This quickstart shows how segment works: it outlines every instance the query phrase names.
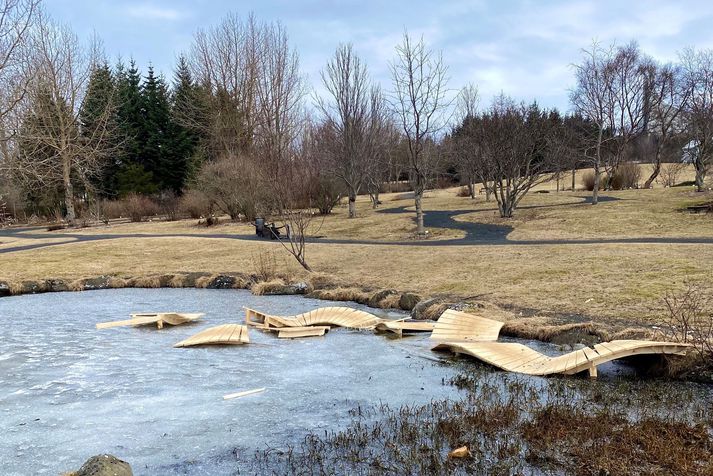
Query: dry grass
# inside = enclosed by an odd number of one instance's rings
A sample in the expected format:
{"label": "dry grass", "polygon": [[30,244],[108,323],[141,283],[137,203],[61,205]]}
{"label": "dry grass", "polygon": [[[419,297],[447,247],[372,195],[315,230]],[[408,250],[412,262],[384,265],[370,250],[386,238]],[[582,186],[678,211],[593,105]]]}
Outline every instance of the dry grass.
{"label": "dry grass", "polygon": [[[685,279],[713,282],[713,246],[690,244],[628,244],[498,245],[430,247],[410,246],[309,244],[306,259],[317,272],[308,276],[277,243],[201,238],[200,233],[251,232],[250,225],[232,224],[208,230],[194,226],[192,221],[113,225],[109,228],[72,230],[76,233],[137,232],[162,234],[191,232],[195,237],[135,238],[79,243],[0,255],[0,281],[6,280],[17,290],[22,281],[55,277],[67,281],[101,275],[143,277],[136,283],[123,284],[155,287],[165,273],[172,275],[165,286],[189,286],[185,273],[199,272],[212,275],[197,278],[196,287],[207,287],[218,274],[236,275],[255,268],[253,257],[277,254],[279,276],[305,281],[327,299],[366,301],[370,298],[362,289],[384,289],[409,290],[424,296],[444,295],[454,301],[477,295],[479,300],[494,305],[538,309],[542,315],[576,314],[579,321],[590,319],[623,328],[633,324],[655,324],[664,315],[660,298],[666,291],[679,289]],[[640,236],[713,236],[713,218],[708,215],[694,215],[678,211],[684,205],[703,196],[679,188],[631,191],[612,192],[623,200],[592,205],[568,204],[576,200],[571,192],[529,194],[522,204],[543,207],[520,209],[514,220],[502,221],[495,216],[494,203],[455,197],[457,189],[430,191],[424,202],[426,209],[457,210],[470,208],[477,211],[461,218],[513,226],[512,239],[539,239]],[[331,237],[370,238],[388,230],[402,238],[412,231],[411,215],[374,214],[366,202],[358,202],[363,217],[348,221],[342,208],[325,220],[321,233]],[[393,201],[394,194],[383,196],[384,208],[411,204],[406,201]],[[482,310],[485,315],[498,315],[496,306]],[[242,278],[235,286],[246,287],[249,283]]]}
{"label": "dry grass", "polygon": [[277,291],[284,288],[286,286],[286,282],[281,279],[273,279],[273,280],[254,283],[250,289],[251,289],[252,294],[260,296],[261,295],[266,295],[273,294]]}
{"label": "dry grass", "polygon": [[325,300],[340,301],[352,301],[362,303],[367,303],[372,295],[359,288],[347,287],[338,287],[333,289],[328,289],[316,290],[311,293],[310,296]]}
{"label": "dry grass", "polygon": [[597,340],[608,340],[608,334],[592,322],[576,323],[553,325],[543,324],[542,320],[536,318],[532,319],[514,319],[506,322],[501,329],[501,335],[538,340],[546,342],[565,342],[580,341],[589,342],[593,336]]}
{"label": "dry grass", "polygon": [[161,288],[161,281],[160,277],[155,275],[150,276],[141,276],[137,277],[132,280],[132,286],[139,288]]}

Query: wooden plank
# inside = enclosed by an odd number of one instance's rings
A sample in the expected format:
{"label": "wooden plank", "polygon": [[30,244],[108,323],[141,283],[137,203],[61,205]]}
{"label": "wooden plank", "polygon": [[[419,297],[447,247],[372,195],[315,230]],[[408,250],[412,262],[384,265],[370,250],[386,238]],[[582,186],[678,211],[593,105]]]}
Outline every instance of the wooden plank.
{"label": "wooden plank", "polygon": [[95,324],[97,329],[103,329],[126,326],[133,326],[144,325],[156,323],[161,319],[156,314],[151,316],[141,317],[118,321],[99,323]]}
{"label": "wooden plank", "polygon": [[282,328],[278,330],[278,338],[289,338],[287,339],[306,337],[322,336],[331,328],[328,326],[306,326],[304,327],[298,327]]}
{"label": "wooden plank", "polygon": [[431,338],[436,340],[459,341],[473,340],[474,341],[496,341],[503,323],[502,322],[450,309],[445,311],[437,321],[432,332]]}
{"label": "wooden plank", "polygon": [[233,399],[264,392],[267,388],[259,388],[257,389],[249,390],[226,395],[222,398],[225,400]]}
{"label": "wooden plank", "polygon": [[247,327],[239,324],[223,324],[223,325],[212,327],[204,330],[186,339],[175,344],[174,347],[187,347],[201,345],[237,345],[249,343],[249,337]]}

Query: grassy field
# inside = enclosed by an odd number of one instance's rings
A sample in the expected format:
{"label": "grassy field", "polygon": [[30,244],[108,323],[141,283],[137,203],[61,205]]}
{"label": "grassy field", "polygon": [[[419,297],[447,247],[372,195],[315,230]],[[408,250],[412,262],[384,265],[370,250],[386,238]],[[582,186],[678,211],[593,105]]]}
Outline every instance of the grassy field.
{"label": "grassy field", "polygon": [[[307,259],[316,271],[333,275],[347,284],[418,292],[425,296],[446,295],[458,300],[475,296],[478,300],[514,309],[535,309],[542,316],[571,314],[573,319],[589,318],[620,327],[633,323],[655,324],[663,313],[661,297],[668,291],[680,289],[685,281],[713,282],[713,244],[581,244],[575,240],[603,238],[662,237],[713,237],[713,216],[680,211],[688,204],[713,199],[711,193],[695,194],[688,188],[657,189],[603,193],[617,199],[593,206],[582,203],[587,192],[532,193],[524,199],[514,219],[499,219],[494,201],[457,197],[457,189],[430,191],[424,201],[425,210],[473,210],[455,219],[511,226],[510,240],[574,240],[565,244],[449,246],[438,247],[349,244],[308,244]],[[253,233],[253,228],[246,224],[226,224],[209,228],[196,226],[195,219],[173,222],[123,223],[70,231],[76,233],[190,234],[194,237],[140,237],[66,244],[29,251],[0,254],[0,280],[15,282],[31,279],[59,278],[72,279],[102,275],[135,276],[196,271],[216,273],[236,272],[253,273],[259,254],[274,251],[281,270],[300,279],[305,273],[277,243],[203,238],[204,233]],[[386,214],[373,211],[365,197],[358,199],[359,218],[347,220],[345,206],[340,206],[313,231],[316,235],[332,238],[396,240],[413,240],[412,214]],[[409,206],[413,203],[397,194],[384,196],[380,209]],[[462,230],[433,229],[431,240],[463,237]],[[0,247],[36,241],[16,238],[13,244],[0,237]]]}

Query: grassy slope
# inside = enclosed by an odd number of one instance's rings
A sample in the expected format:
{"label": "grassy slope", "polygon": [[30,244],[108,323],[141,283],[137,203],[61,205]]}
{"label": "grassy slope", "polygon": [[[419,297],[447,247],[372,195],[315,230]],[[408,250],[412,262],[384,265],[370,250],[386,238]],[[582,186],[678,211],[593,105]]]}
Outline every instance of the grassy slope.
{"label": "grassy slope", "polygon": [[[350,283],[417,291],[427,295],[443,293],[459,297],[479,295],[492,302],[559,313],[578,313],[609,322],[624,321],[655,322],[660,314],[662,293],[680,287],[685,279],[713,281],[713,245],[576,244],[531,246],[461,246],[432,248],[403,246],[315,245],[308,246],[308,259],[316,270],[333,274]],[[569,239],[659,236],[713,236],[713,217],[679,212],[684,204],[712,197],[677,188],[605,193],[623,199],[594,206],[575,203],[587,194],[567,192],[528,195],[521,205],[540,207],[519,209],[512,220],[499,219],[492,203],[456,197],[454,189],[431,192],[425,202],[426,209],[475,210],[457,219],[512,225],[511,239]],[[0,255],[0,279],[15,281],[53,277],[78,278],[106,274],[134,276],[185,271],[228,272],[254,272],[255,257],[264,250],[275,250],[280,258],[280,267],[295,275],[303,273],[277,244],[198,238],[126,239],[65,245],[43,249]],[[365,198],[359,200],[360,219],[348,220],[343,206],[320,224],[319,235],[336,238],[387,239],[408,239],[413,231],[411,215],[374,214]],[[77,231],[71,233],[252,233],[251,226],[230,224],[209,229],[195,226],[195,220],[169,223],[120,224]],[[393,195],[385,196],[383,208],[411,205],[410,201]],[[434,239],[463,236],[459,230],[436,231]]]}

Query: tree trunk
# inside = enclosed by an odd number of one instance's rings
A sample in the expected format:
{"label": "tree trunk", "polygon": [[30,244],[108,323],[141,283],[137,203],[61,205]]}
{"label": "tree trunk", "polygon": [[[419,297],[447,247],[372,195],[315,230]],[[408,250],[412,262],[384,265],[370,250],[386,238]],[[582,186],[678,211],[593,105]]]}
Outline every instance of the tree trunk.
{"label": "tree trunk", "polygon": [[573,193],[575,191],[576,183],[576,168],[573,168],[572,170],[571,185],[571,189]]}
{"label": "tree trunk", "polygon": [[74,205],[74,196],[73,185],[71,181],[71,165],[69,159],[65,158],[63,161],[63,179],[65,200],[66,212],[66,220],[69,225],[73,225],[76,219],[76,215]]}
{"label": "tree trunk", "polygon": [[601,172],[600,168],[601,160],[601,148],[603,136],[603,130],[600,126],[599,130],[596,148],[596,153],[594,167],[595,178],[594,183],[592,197],[592,205],[596,205],[598,201],[599,190],[601,178]]}
{"label": "tree trunk", "polygon": [[703,192],[704,188],[704,183],[706,172],[706,167],[699,158],[694,162],[696,173],[695,178],[695,182],[696,188],[698,192]]}
{"label": "tree trunk", "polygon": [[474,199],[475,197],[475,193],[473,181],[469,180],[467,185],[468,189],[468,193],[471,199]]}
{"label": "tree trunk", "polygon": [[483,182],[483,185],[485,189],[486,195],[486,202],[490,202],[491,200],[491,190],[488,182]]}
{"label": "tree trunk", "polygon": [[644,184],[644,188],[647,189],[651,188],[654,181],[658,176],[660,172],[661,166],[660,151],[660,147],[657,146],[655,154],[654,164],[654,168],[651,174]]}
{"label": "tree trunk", "polygon": [[348,217],[351,218],[355,218],[356,216],[356,194],[355,192],[350,190],[349,192],[348,201]]}
{"label": "tree trunk", "polygon": [[560,190],[560,180],[561,178],[559,173],[557,174],[556,183],[556,192],[559,192]]}
{"label": "tree trunk", "polygon": [[419,184],[414,190],[415,198],[415,202],[417,225],[417,235],[421,236],[425,234],[424,219],[422,205],[423,191],[423,187]]}

